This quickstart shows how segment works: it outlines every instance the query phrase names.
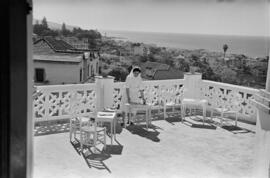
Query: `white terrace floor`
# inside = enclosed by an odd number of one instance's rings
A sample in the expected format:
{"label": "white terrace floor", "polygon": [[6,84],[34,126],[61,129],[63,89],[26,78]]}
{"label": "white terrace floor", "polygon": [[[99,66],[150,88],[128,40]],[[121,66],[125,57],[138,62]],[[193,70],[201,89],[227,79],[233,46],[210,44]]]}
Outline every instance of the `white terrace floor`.
{"label": "white terrace floor", "polygon": [[[254,154],[255,134],[254,135],[255,126],[241,123],[238,124],[241,129],[232,127],[223,128],[212,125],[202,126],[200,122],[188,119],[189,122],[182,123],[173,118],[166,120],[161,120],[153,121],[153,127],[147,131],[140,125],[130,126],[126,129],[122,129],[118,126],[117,142],[112,145],[108,145],[107,151],[100,154],[91,154],[89,151],[85,150],[84,156],[78,154],[77,149],[79,149],[75,143],[74,147],[69,141],[69,133],[67,132],[44,135],[34,137],[34,178],[86,178],[91,177],[95,178],[104,177],[127,178],[139,177],[168,178],[174,177],[193,178],[242,178],[251,177],[252,171]],[[109,138],[107,143],[110,144]]]}

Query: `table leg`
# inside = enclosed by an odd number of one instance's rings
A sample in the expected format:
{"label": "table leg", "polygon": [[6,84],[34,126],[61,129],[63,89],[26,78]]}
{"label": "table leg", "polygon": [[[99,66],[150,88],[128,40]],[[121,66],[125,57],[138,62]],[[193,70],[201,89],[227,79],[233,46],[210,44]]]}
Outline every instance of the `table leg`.
{"label": "table leg", "polygon": [[114,140],[116,140],[116,129],[117,119],[115,118],[113,119],[114,125]]}
{"label": "table leg", "polygon": [[186,113],[186,108],[185,104],[183,104],[181,109],[182,117],[182,124],[184,122]]}
{"label": "table leg", "polygon": [[111,146],[113,143],[113,122],[111,122],[110,126],[111,124]]}
{"label": "table leg", "polygon": [[206,114],[206,108],[203,104],[203,109],[202,107],[203,111],[203,126],[205,124]]}
{"label": "table leg", "polygon": [[147,108],[146,113],[146,125],[148,131],[149,118],[149,110]]}

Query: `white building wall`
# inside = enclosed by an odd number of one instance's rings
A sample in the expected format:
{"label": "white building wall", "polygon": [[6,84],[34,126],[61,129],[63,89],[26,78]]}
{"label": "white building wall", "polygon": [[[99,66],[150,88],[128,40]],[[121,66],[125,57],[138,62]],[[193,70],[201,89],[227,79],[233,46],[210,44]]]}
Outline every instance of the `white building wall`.
{"label": "white building wall", "polygon": [[48,82],[47,84],[65,84],[80,83],[80,63],[76,63],[56,62],[51,62],[45,61],[47,62],[41,61],[34,61],[34,68],[43,68],[45,71],[45,80],[49,81]]}

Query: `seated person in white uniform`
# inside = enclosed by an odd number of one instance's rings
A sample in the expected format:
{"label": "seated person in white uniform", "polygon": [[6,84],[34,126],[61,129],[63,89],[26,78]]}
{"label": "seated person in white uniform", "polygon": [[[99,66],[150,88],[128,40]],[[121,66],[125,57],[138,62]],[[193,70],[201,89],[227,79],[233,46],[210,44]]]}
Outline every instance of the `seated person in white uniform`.
{"label": "seated person in white uniform", "polygon": [[[133,67],[126,79],[126,89],[127,103],[135,106],[136,105],[145,104],[145,100],[143,90],[141,74],[141,70],[139,67],[135,66],[136,67]],[[134,111],[134,116],[136,113],[136,111]]]}

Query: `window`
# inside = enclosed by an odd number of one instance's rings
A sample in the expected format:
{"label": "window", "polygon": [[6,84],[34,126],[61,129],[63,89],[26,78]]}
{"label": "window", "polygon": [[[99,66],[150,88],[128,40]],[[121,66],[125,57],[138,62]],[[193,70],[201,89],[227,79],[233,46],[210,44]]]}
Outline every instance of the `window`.
{"label": "window", "polygon": [[82,82],[82,69],[80,69],[80,82]]}
{"label": "window", "polygon": [[91,76],[94,76],[93,64],[92,66],[91,64]]}
{"label": "window", "polygon": [[42,68],[36,68],[35,71],[35,82],[44,82],[45,80],[45,70]]}

